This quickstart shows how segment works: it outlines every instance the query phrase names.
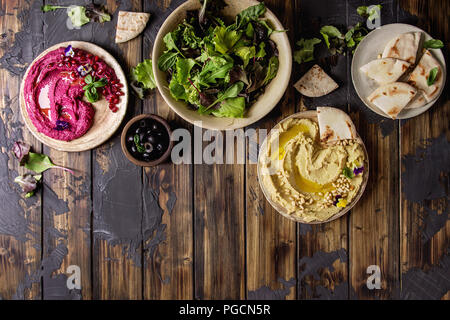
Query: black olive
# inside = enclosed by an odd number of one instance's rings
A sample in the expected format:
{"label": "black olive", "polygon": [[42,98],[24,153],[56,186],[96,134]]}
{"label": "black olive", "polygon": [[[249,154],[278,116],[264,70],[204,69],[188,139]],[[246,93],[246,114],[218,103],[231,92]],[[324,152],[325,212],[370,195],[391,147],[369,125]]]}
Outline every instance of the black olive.
{"label": "black olive", "polygon": [[144,132],[144,129],[140,127],[138,127],[135,131],[136,134],[139,134]]}
{"label": "black olive", "polygon": [[147,121],[145,119],[141,119],[143,120],[140,120],[139,125],[139,127],[145,128],[147,125]]}
{"label": "black olive", "polygon": [[157,123],[153,123],[152,127],[151,128],[151,129],[156,131],[160,128],[159,127]]}
{"label": "black olive", "polygon": [[144,141],[145,135],[144,133],[140,133],[139,136],[139,141],[142,143]]}
{"label": "black olive", "polygon": [[147,138],[147,141],[153,144],[157,141],[156,140],[155,136],[151,135],[150,134]]}
{"label": "black olive", "polygon": [[127,141],[130,142],[134,142],[134,136],[133,135],[129,135],[127,138]]}
{"label": "black olive", "polygon": [[142,158],[146,161],[150,161],[151,159],[151,155],[149,153],[145,152],[142,154]]}
{"label": "black olive", "polygon": [[148,136],[152,134],[152,130],[151,129],[147,129],[146,134],[147,136],[148,134]]}
{"label": "black olive", "polygon": [[150,153],[154,150],[154,148],[152,144],[148,142],[144,144],[145,152]]}
{"label": "black olive", "polygon": [[132,145],[131,148],[131,152],[135,154],[137,153],[137,147],[134,145]]}
{"label": "black olive", "polygon": [[156,147],[158,151],[162,151],[164,148],[162,144],[160,143],[159,142],[156,146]]}

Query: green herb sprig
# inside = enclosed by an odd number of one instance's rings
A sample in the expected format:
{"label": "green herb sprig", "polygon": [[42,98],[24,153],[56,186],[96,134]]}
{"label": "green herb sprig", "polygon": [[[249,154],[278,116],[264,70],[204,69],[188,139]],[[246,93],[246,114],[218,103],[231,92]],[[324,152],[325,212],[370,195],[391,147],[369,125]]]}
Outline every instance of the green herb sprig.
{"label": "green herb sprig", "polygon": [[98,101],[99,97],[99,95],[97,91],[97,88],[104,87],[107,83],[107,79],[105,78],[101,78],[100,80],[96,81],[95,77],[90,76],[92,75],[87,75],[84,79],[84,80],[86,84],[83,88],[85,97],[86,97],[88,101],[92,103]]}
{"label": "green herb sprig", "polygon": [[430,70],[429,75],[427,79],[427,85],[430,86],[434,84],[435,83],[438,71],[438,67],[434,67],[434,68]]}
{"label": "green herb sprig", "polygon": [[145,152],[145,148],[142,144],[141,142],[138,134],[135,134],[134,137],[134,142],[138,152],[140,153],[144,153]]}

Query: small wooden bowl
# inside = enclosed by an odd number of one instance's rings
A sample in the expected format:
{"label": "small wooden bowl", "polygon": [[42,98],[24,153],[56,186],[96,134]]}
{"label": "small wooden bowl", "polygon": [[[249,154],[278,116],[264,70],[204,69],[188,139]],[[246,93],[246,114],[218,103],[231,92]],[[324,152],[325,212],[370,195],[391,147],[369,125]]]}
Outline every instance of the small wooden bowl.
{"label": "small wooden bowl", "polygon": [[[121,137],[121,144],[122,150],[125,155],[128,159],[130,161],[136,165],[146,167],[155,166],[160,164],[167,160],[171,153],[173,146],[173,142],[170,138],[172,134],[172,131],[167,121],[159,116],[152,114],[143,114],[137,116],[133,118],[127,123],[122,132]],[[161,124],[166,130],[169,136],[169,144],[167,149],[163,155],[159,158],[155,160],[147,162],[148,161],[142,161],[135,158],[132,155],[128,150],[126,144],[126,139],[127,133],[131,126],[142,119],[151,119]]]}

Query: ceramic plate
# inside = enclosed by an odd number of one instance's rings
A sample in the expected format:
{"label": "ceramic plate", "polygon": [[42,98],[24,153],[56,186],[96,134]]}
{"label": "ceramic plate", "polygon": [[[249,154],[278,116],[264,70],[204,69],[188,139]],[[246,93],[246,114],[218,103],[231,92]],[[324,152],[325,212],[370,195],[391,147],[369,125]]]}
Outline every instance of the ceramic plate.
{"label": "ceramic plate", "polygon": [[[267,141],[270,141],[270,137],[272,133],[273,128],[266,137],[261,146],[258,157],[257,172],[258,179],[260,187],[266,199],[277,212],[288,219],[305,224],[320,224],[332,221],[342,216],[352,209],[360,199],[363,194],[367,184],[369,176],[369,157],[365,146],[362,140],[359,136],[357,137],[358,141],[363,147],[364,155],[366,160],[364,165],[365,169],[364,178],[358,193],[350,204],[348,204],[345,208],[329,218],[328,220],[322,221],[311,221],[309,222],[305,221],[299,217],[289,214],[286,209],[273,201],[269,193],[262,182],[260,160],[261,156],[266,153],[267,145]],[[275,129],[281,124],[289,119],[293,118],[304,119],[302,118],[313,120],[311,121],[318,122],[316,110],[310,110],[308,111],[300,112],[292,115],[284,119],[274,126]]]}
{"label": "ceramic plate", "polygon": [[[433,38],[418,27],[406,24],[397,23],[385,25],[369,33],[359,44],[352,59],[351,72],[353,84],[358,95],[365,105],[375,112],[382,116],[389,118],[385,113],[376,106],[368,101],[367,98],[378,86],[375,82],[360,71],[360,67],[373,60],[377,59],[378,55],[381,54],[387,43],[393,38],[403,33],[412,32],[423,32],[422,42]],[[409,109],[403,109],[397,117],[397,119],[405,119],[417,116],[430,108],[435,102],[443,90],[443,86],[440,92],[436,99],[419,108]],[[446,66],[444,56],[440,49],[429,49],[434,57],[440,62],[443,71],[444,83],[445,85],[446,71]],[[421,42],[418,57],[420,59],[421,53],[422,43]]]}
{"label": "ceramic plate", "polygon": [[[122,69],[119,64],[112,55],[97,45],[88,42],[76,41],[69,41],[54,45],[41,53],[30,65],[23,78],[20,91],[20,105],[21,113],[27,127],[38,140],[44,144],[59,151],[78,152],[92,149],[100,145],[110,138],[119,127],[125,115],[128,101],[128,90],[126,77]],[[71,44],[73,47],[82,49],[98,56],[106,62],[114,70],[124,87],[121,88],[124,94],[117,105],[119,109],[116,113],[111,112],[105,99],[101,99],[93,104],[95,111],[94,121],[91,128],[85,134],[79,138],[68,142],[53,139],[37,131],[30,119],[26,110],[23,91],[24,83],[31,66],[39,59],[49,52],[61,47],[66,47]]]}
{"label": "ceramic plate", "polygon": [[[171,96],[166,78],[167,74],[159,69],[156,62],[166,48],[162,38],[169,32],[173,31],[179,23],[183,21],[188,10],[196,10],[200,8],[200,2],[197,0],[188,0],[171,13],[161,27],[156,37],[153,49],[152,58],[155,63],[153,63],[153,70],[158,89],[164,99],[174,112],[187,121],[198,126],[208,129],[219,130],[228,130],[240,128],[247,126],[259,120],[271,111],[277,104],[283,95],[289,83],[292,67],[292,53],[288,37],[286,32],[276,32],[271,35],[270,39],[276,43],[279,53],[279,68],[276,76],[265,89],[265,93],[259,97],[253,105],[248,108],[244,118],[219,118],[209,115],[201,115],[196,110],[190,109],[184,101],[177,101]],[[227,5],[223,11],[224,15],[234,17],[240,12],[250,6],[260,3],[254,0],[226,0]],[[264,17],[270,21],[276,30],[284,30],[283,26],[277,18],[271,11],[267,9]]]}

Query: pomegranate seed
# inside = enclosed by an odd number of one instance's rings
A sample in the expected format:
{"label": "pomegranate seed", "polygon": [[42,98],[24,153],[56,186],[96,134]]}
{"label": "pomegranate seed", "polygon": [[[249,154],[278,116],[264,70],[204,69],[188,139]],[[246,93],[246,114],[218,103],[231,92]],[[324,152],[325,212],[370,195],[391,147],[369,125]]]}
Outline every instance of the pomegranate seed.
{"label": "pomegranate seed", "polygon": [[98,68],[98,67],[95,63],[92,67],[92,69],[96,71]]}
{"label": "pomegranate seed", "polygon": [[111,101],[116,104],[119,102],[119,98],[117,97],[112,97]]}
{"label": "pomegranate seed", "polygon": [[118,107],[114,107],[112,110],[113,113],[116,113],[118,111]]}
{"label": "pomegranate seed", "polygon": [[99,57],[98,56],[94,56],[94,60],[96,63],[99,59]]}
{"label": "pomegranate seed", "polygon": [[87,58],[92,58],[93,55],[90,53],[88,53],[86,54]]}
{"label": "pomegranate seed", "polygon": [[111,84],[116,84],[117,82],[117,80],[113,79],[115,80],[111,80]]}
{"label": "pomegranate seed", "polygon": [[122,88],[124,85],[122,83],[118,83],[116,86],[120,88]]}

